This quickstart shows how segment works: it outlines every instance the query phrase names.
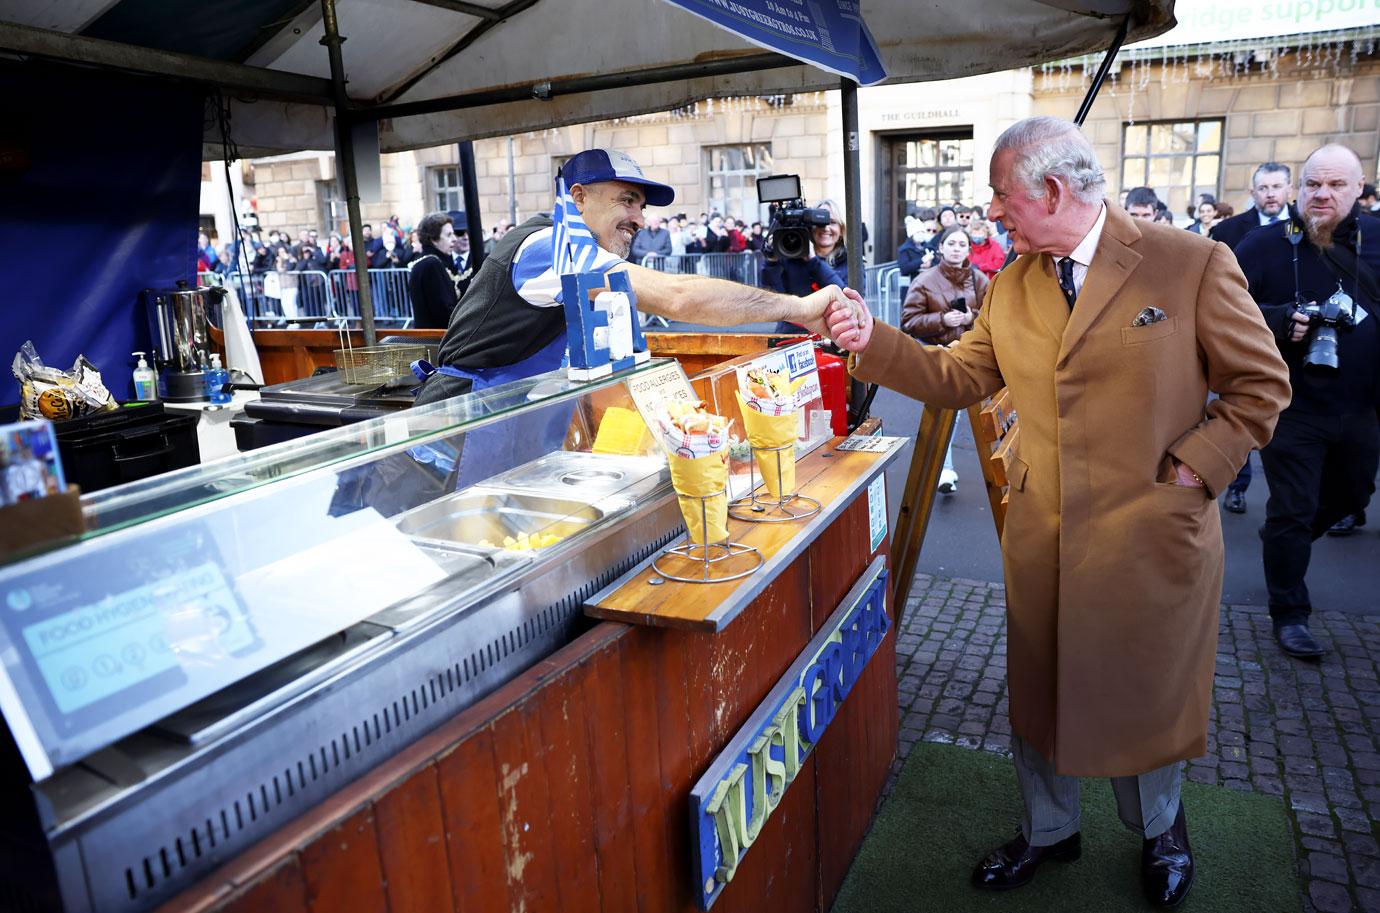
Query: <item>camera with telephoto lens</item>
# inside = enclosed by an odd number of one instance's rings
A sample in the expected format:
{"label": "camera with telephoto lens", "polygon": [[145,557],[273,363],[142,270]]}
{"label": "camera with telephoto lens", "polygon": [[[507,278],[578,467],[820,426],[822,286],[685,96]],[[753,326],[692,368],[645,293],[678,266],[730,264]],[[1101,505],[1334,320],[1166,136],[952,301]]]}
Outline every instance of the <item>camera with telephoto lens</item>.
{"label": "camera with telephoto lens", "polygon": [[801,194],[799,175],[778,175],[759,179],[756,185],[759,202],[769,204],[770,219],[764,242],[764,253],[768,258],[807,259],[811,256],[811,240],[813,228],[829,225],[833,218],[828,209],[806,207]]}
{"label": "camera with telephoto lens", "polygon": [[1344,292],[1339,282],[1337,290],[1324,303],[1310,302],[1298,310],[1309,317],[1309,328],[1312,338],[1303,363],[1306,371],[1315,374],[1326,375],[1336,371],[1339,365],[1338,350],[1338,331],[1347,331],[1354,327],[1356,322],[1356,309],[1352,298]]}

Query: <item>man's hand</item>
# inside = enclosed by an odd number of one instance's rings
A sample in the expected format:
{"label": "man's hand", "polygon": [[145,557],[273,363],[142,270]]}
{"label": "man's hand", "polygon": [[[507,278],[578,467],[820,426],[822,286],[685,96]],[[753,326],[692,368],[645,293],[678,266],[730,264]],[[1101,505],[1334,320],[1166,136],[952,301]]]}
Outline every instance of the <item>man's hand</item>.
{"label": "man's hand", "polygon": [[806,327],[813,333],[823,336],[831,336],[827,328],[827,318],[834,305],[847,306],[849,301],[845,296],[845,291],[837,286],[831,285],[800,298],[803,313],[786,319]]}
{"label": "man's hand", "polygon": [[851,352],[862,352],[870,342],[873,319],[861,295],[852,289],[844,289],[845,301],[836,301],[832,304],[826,317],[828,326],[827,334],[840,347]]}
{"label": "man's hand", "polygon": [[1172,459],[1176,475],[1175,484],[1183,487],[1204,488],[1204,484],[1202,480],[1187,464],[1183,463],[1176,458]]}
{"label": "man's hand", "polygon": [[[1290,316],[1292,322],[1289,326],[1289,339],[1293,342],[1299,342],[1306,336],[1311,322],[1311,317],[1299,310],[1294,310]],[[1315,302],[1309,302],[1311,306]]]}

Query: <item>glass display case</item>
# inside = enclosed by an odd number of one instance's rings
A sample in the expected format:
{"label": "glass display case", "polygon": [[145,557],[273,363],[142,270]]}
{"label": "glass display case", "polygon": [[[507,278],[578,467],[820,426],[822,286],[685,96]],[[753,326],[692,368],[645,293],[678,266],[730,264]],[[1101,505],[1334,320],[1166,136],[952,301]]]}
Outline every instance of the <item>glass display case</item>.
{"label": "glass display case", "polygon": [[[661,359],[614,377],[581,385],[547,374],[83,497],[87,531],[80,541],[0,567],[0,707],[27,770],[7,772],[6,795],[35,809],[8,836],[48,847],[66,909],[145,910],[285,820],[292,807],[320,800],[569,640],[583,622],[582,601],[682,532],[664,456],[642,417],[647,391],[690,388],[677,362]],[[157,801],[157,815],[139,812]]]}

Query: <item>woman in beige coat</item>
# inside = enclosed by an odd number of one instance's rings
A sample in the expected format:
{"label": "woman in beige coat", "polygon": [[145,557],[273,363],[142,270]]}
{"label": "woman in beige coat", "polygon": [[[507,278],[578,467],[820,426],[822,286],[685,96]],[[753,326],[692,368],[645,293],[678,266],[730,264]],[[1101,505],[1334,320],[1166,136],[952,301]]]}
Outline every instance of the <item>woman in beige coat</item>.
{"label": "woman in beige coat", "polygon": [[[946,345],[957,341],[976,320],[981,309],[989,284],[988,278],[969,261],[970,239],[961,226],[953,225],[943,231],[938,244],[940,261],[919,273],[912,282],[902,308],[901,329],[923,343]],[[953,464],[951,439],[937,487],[941,493],[950,494],[957,490],[958,477]]]}

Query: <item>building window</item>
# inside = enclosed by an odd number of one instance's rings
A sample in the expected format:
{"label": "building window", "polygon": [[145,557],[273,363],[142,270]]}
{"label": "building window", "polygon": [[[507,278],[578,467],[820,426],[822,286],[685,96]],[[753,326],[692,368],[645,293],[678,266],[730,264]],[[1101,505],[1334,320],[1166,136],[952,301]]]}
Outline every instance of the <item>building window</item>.
{"label": "building window", "polygon": [[326,239],[332,231],[348,232],[348,215],[345,202],[340,193],[336,180],[316,181],[320,242],[324,248]]}
{"label": "building window", "polygon": [[919,137],[906,137],[892,146],[893,172],[904,209],[936,208],[957,203],[972,204],[974,200],[973,170],[974,142],[971,133]]}
{"label": "building window", "polygon": [[768,218],[768,207],[757,202],[756,182],[759,177],[770,176],[773,172],[771,146],[759,143],[755,144],[707,147],[703,150],[705,158],[706,211],[734,217],[748,222],[761,221],[765,224]]}
{"label": "building window", "polygon": [[444,166],[430,169],[429,174],[430,196],[433,211],[449,212],[463,210],[463,190],[460,178],[460,170],[458,166]]}
{"label": "building window", "polygon": [[1123,127],[1122,191],[1141,186],[1151,187],[1177,220],[1183,222],[1195,197],[1202,193],[1219,195],[1224,120],[1220,119],[1129,124]]}

